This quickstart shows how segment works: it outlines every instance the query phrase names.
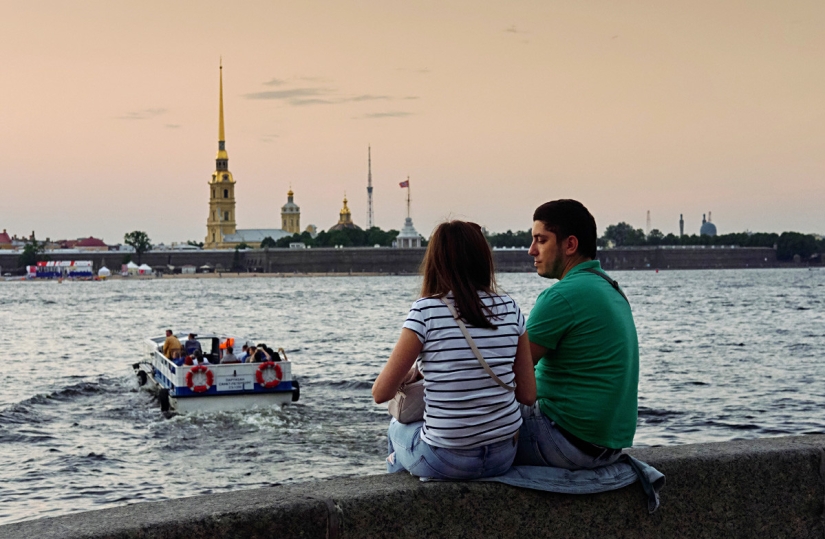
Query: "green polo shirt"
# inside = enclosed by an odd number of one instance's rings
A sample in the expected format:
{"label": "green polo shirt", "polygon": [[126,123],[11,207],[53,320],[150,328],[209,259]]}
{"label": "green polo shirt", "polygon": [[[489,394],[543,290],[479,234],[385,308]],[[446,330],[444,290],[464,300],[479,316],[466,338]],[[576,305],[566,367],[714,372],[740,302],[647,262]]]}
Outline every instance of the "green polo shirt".
{"label": "green polo shirt", "polygon": [[637,420],[637,398],[639,363],[638,340],[631,309],[620,293],[601,277],[583,270],[587,268],[601,269],[599,261],[588,261],[575,266],[562,279],[539,295],[527,322],[528,340],[549,349],[536,366],[537,396],[543,413],[578,438],[599,445],[616,449],[632,446]]}

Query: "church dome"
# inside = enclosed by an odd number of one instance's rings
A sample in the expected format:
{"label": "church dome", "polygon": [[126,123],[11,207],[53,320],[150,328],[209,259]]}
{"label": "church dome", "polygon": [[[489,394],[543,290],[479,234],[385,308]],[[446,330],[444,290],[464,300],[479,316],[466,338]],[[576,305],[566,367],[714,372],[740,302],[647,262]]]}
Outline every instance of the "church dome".
{"label": "church dome", "polygon": [[330,231],[336,230],[349,229],[361,229],[352,222],[351,213],[349,209],[347,204],[348,202],[346,196],[344,196],[343,203],[343,207],[339,214],[339,220],[337,224],[330,228]]}
{"label": "church dome", "polygon": [[717,232],[716,226],[710,222],[705,222],[701,227],[700,231],[700,235],[716,236]]}
{"label": "church dome", "polygon": [[705,220],[705,214],[703,216],[702,224],[700,230],[700,235],[715,236],[717,232],[716,226],[709,220]]}

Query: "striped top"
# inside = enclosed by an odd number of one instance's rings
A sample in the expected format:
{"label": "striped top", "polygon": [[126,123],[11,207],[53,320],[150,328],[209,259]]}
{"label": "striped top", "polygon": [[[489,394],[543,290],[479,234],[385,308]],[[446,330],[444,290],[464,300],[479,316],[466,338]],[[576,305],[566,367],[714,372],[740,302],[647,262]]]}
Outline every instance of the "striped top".
{"label": "striped top", "polygon": [[[425,424],[421,432],[421,439],[432,446],[450,448],[470,448],[483,446],[512,437],[521,425],[521,417],[514,393],[499,386],[482,367],[446,306],[438,298],[421,298],[414,303],[403,326],[417,334],[423,346],[416,363],[424,377],[425,395]],[[480,291],[480,296],[485,305],[490,306],[497,317],[491,320],[497,329],[478,328],[466,323],[469,332],[487,363],[505,384],[513,386],[515,377],[513,371],[518,339],[525,331],[525,320],[516,303],[507,295],[491,295]],[[452,302],[452,295],[448,295],[447,300]]]}

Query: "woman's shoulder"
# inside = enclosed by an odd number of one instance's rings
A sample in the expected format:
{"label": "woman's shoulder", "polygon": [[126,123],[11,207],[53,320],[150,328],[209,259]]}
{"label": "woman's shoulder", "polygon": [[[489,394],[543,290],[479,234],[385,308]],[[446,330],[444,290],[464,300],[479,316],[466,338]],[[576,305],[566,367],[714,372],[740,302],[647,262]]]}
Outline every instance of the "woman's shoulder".
{"label": "woman's shoulder", "polygon": [[412,306],[413,310],[424,310],[424,311],[445,306],[441,298],[435,297],[422,297],[415,301]]}
{"label": "woman's shoulder", "polygon": [[515,301],[509,295],[505,293],[496,293],[480,292],[479,294],[482,299],[489,303],[500,304],[509,304],[516,305]]}

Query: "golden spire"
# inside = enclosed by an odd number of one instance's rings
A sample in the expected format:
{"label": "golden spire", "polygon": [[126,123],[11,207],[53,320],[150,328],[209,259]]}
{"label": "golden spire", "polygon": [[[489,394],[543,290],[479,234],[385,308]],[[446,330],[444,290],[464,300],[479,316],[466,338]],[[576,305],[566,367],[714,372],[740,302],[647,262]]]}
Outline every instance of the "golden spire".
{"label": "golden spire", "polygon": [[225,142],[224,125],[223,101],[222,82],[222,57],[219,63],[219,70],[220,74],[219,78],[220,82],[219,97],[219,142]]}
{"label": "golden spire", "polygon": [[347,205],[348,201],[345,193],[343,201],[343,207],[339,214],[339,224],[346,224],[351,223],[351,213]]}

